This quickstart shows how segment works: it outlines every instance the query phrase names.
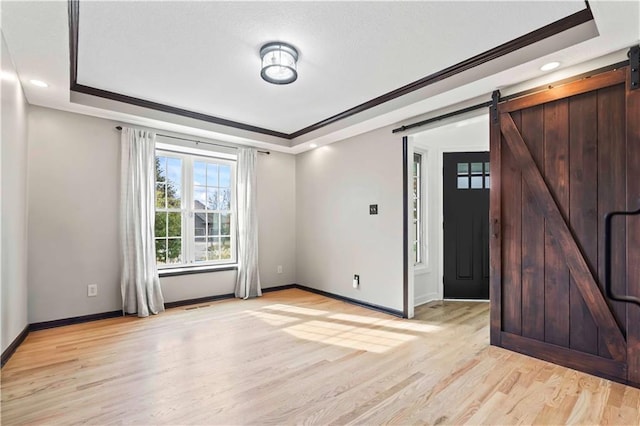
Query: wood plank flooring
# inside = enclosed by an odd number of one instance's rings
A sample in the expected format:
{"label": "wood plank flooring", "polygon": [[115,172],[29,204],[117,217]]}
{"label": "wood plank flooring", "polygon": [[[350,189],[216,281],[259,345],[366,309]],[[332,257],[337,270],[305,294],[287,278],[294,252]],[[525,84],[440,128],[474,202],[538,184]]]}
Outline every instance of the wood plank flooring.
{"label": "wood plank flooring", "polygon": [[311,424],[595,424],[640,425],[640,390],[635,389],[488,345],[488,304],[461,302],[436,303],[418,308],[416,320],[404,320],[295,289],[270,293],[259,299],[222,301],[199,307],[177,308],[144,320],[129,316],[31,333],[2,370],[2,425],[31,424]]}

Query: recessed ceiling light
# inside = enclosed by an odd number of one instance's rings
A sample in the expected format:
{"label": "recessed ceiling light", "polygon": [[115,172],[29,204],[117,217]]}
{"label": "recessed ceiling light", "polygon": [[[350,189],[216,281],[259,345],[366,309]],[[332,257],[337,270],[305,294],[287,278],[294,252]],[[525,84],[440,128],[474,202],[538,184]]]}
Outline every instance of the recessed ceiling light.
{"label": "recessed ceiling light", "polygon": [[42,87],[44,88],[48,87],[48,84],[40,80],[33,79],[29,81],[31,82],[30,83],[38,87]]}
{"label": "recessed ceiling light", "polygon": [[11,81],[15,81],[16,79],[16,75],[13,73],[6,71],[0,71],[0,75],[2,79],[2,80]]}
{"label": "recessed ceiling light", "polygon": [[316,148],[317,146],[317,144],[313,143],[312,142],[309,146],[312,148]]}
{"label": "recessed ceiling light", "polygon": [[559,67],[560,64],[561,63],[553,61],[555,62],[552,62],[545,64],[542,66],[540,68],[541,71],[549,71]]}

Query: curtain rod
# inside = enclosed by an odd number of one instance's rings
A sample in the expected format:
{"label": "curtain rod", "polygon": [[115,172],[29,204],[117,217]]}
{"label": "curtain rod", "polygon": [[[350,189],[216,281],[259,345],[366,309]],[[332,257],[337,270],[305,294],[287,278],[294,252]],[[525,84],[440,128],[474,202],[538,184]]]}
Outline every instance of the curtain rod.
{"label": "curtain rod", "polygon": [[[556,87],[565,84],[587,78],[605,72],[621,68],[629,64],[628,60],[607,66],[549,84],[526,90],[499,98],[500,102],[506,101]],[[404,131],[423,126],[431,123],[479,109],[491,106],[493,101],[489,101],[478,104],[431,118],[399,127],[392,130],[392,133],[404,132]]]}
{"label": "curtain rod", "polygon": [[[159,136],[178,140],[182,140],[191,142],[195,142],[197,144],[203,144],[207,145],[223,147],[233,149],[238,149],[238,147],[216,143],[207,142],[191,139],[179,137],[158,133],[155,133]],[[270,151],[257,150],[257,152],[268,155],[270,155]],[[116,126],[115,128],[120,131],[122,130],[122,126]]]}

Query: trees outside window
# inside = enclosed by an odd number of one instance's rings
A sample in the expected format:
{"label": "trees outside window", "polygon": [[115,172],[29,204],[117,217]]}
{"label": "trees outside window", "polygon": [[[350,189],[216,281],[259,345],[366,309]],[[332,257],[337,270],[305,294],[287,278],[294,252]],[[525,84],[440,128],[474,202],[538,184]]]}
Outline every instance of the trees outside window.
{"label": "trees outside window", "polygon": [[235,263],[235,227],[232,210],[235,203],[235,165],[234,161],[158,151],[155,162],[156,174],[155,182],[156,198],[155,230],[156,256],[158,267],[174,267],[183,265]]}

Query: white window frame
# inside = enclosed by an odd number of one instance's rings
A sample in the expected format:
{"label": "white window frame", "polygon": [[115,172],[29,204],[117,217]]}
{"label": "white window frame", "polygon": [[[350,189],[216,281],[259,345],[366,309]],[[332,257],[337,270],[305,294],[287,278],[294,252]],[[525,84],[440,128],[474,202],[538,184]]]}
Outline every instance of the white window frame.
{"label": "white window frame", "polygon": [[[158,208],[156,204],[156,200],[154,200],[154,220],[157,213],[161,212],[164,213],[180,213],[181,217],[181,230],[180,234],[181,246],[180,244],[181,250],[180,256],[183,262],[185,258],[184,241],[185,240],[184,233],[184,218],[183,209],[184,189],[183,185],[184,179],[184,161],[181,156],[170,153],[160,153],[156,150],[155,158],[157,159],[159,156],[176,159],[180,159],[182,163],[181,172],[182,170],[181,181],[181,207],[174,207]],[[168,242],[168,239],[175,239],[167,235],[164,237],[159,237],[155,235],[155,222],[154,224],[154,240],[157,248],[157,240],[164,240]],[[156,263],[158,268],[182,265],[182,263],[178,264],[170,264],[160,265]],[[154,178],[154,195],[157,183]],[[168,243],[166,249],[166,254],[168,258]],[[167,229],[169,220],[167,214]],[[168,175],[164,177],[168,180]]]}
{"label": "white window frame", "polygon": [[[161,156],[182,159],[182,182],[181,205],[180,209],[164,209],[160,211],[173,211],[180,212],[182,216],[181,224],[182,228],[181,236],[182,240],[181,249],[182,263],[166,264],[156,264],[159,272],[171,270],[198,269],[208,270],[223,266],[237,266],[237,227],[236,190],[236,163],[235,156],[222,153],[191,149],[184,149],[178,146],[174,147],[163,144],[156,144],[156,157]],[[231,216],[230,225],[230,241],[231,259],[226,259],[195,262],[195,227],[193,219],[196,211],[201,211],[194,208],[194,190],[193,167],[195,161],[202,161],[228,165],[231,167],[230,179],[231,197],[230,210],[206,210],[206,213],[224,213],[229,212]]]}
{"label": "white window frame", "polygon": [[[417,221],[419,222],[418,230],[419,236],[419,248],[420,258],[418,262],[414,262],[414,268],[417,270],[426,270],[429,266],[429,259],[428,244],[427,240],[428,236],[427,230],[428,226],[428,217],[426,208],[427,206],[427,175],[426,175],[428,159],[428,153],[425,151],[414,149],[414,155],[419,155],[420,159],[418,195],[418,217]],[[412,179],[416,179],[415,178],[412,174]],[[414,162],[412,158],[412,166]]]}

